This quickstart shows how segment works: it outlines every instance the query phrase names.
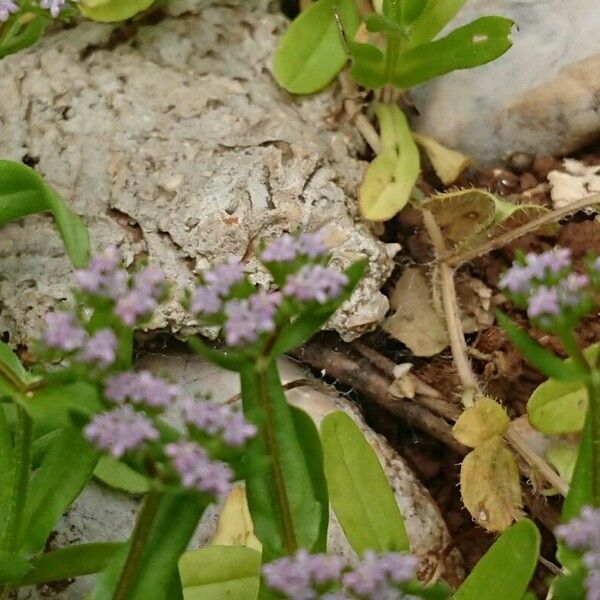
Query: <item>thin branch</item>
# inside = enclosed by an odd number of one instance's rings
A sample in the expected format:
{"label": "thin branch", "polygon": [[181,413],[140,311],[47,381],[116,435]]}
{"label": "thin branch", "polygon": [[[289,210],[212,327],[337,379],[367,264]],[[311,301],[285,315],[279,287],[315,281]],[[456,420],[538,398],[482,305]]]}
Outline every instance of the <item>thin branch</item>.
{"label": "thin branch", "polygon": [[473,259],[502,247],[527,234],[533,232],[546,225],[556,222],[565,217],[587,207],[600,203],[600,194],[595,194],[579,200],[565,207],[551,211],[519,227],[480,245],[462,252],[447,254],[440,258],[444,263],[452,267],[457,267]]}

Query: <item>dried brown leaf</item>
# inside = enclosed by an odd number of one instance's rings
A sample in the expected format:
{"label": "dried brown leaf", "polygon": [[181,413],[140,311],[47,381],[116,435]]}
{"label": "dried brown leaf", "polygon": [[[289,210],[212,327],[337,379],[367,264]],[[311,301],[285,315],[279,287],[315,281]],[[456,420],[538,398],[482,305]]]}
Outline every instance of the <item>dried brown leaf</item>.
{"label": "dried brown leaf", "polygon": [[492,437],[503,436],[508,429],[509,423],[509,419],[503,407],[493,399],[488,397],[481,397],[475,401],[474,405],[466,409],[456,422],[453,428],[453,434],[456,439],[463,444],[470,447],[476,448],[483,444]]}

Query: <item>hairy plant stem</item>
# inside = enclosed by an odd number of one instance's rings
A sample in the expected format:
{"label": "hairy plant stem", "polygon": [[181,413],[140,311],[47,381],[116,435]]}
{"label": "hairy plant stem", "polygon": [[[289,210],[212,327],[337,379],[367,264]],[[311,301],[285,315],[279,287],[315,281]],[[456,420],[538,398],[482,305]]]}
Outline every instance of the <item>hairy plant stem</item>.
{"label": "hairy plant stem", "polygon": [[274,480],[282,522],[284,543],[288,554],[294,554],[298,547],[283,472],[280,460],[276,436],[272,402],[269,392],[268,370],[271,364],[266,361],[258,361],[255,370],[255,379],[258,402],[264,413],[265,419],[265,442],[268,448]]}
{"label": "hairy plant stem", "polygon": [[32,419],[22,406],[17,406],[17,418],[13,454],[12,481],[10,494],[7,505],[7,510],[4,533],[0,548],[9,552],[13,552],[17,549],[19,529],[27,495],[31,469]]}
{"label": "hairy plant stem", "polygon": [[163,493],[156,489],[150,489],[146,496],[139,514],[136,523],[131,539],[130,549],[121,573],[113,598],[113,600],[128,600],[135,577],[140,564],[142,555],[151,532],[153,524],[157,515],[160,504],[163,497]]}

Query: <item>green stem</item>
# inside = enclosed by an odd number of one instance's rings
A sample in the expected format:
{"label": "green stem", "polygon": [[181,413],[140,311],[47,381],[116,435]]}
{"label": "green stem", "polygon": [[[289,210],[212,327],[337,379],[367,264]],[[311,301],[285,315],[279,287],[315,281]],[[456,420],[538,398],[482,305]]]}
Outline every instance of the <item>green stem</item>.
{"label": "green stem", "polygon": [[575,363],[582,367],[586,372],[591,372],[591,367],[576,340],[572,331],[568,330],[560,333],[561,340],[566,350]]}
{"label": "green stem", "polygon": [[392,83],[393,75],[395,71],[398,58],[400,54],[401,40],[398,34],[392,33],[387,33],[386,36],[385,71],[385,77],[386,83]]}
{"label": "green stem", "polygon": [[162,493],[155,489],[151,489],[146,496],[138,517],[131,540],[129,553],[126,560],[112,600],[128,600],[141,560],[142,555],[152,529],[163,495]]}
{"label": "green stem", "polygon": [[30,478],[31,466],[32,419],[21,406],[17,406],[17,420],[15,430],[15,438],[13,456],[13,479],[7,509],[6,523],[2,542],[0,548],[12,553],[17,547],[20,522],[25,505]]}
{"label": "green stem", "polygon": [[284,544],[289,555],[294,554],[298,547],[282,467],[276,437],[272,400],[269,393],[268,364],[264,366],[257,364],[255,375],[258,401],[265,415],[265,440],[271,460],[271,465],[282,521]]}
{"label": "green stem", "polygon": [[588,395],[588,414],[591,421],[592,433],[592,454],[593,476],[593,504],[596,508],[600,508],[600,371],[594,370],[592,373],[591,380],[587,387]]}

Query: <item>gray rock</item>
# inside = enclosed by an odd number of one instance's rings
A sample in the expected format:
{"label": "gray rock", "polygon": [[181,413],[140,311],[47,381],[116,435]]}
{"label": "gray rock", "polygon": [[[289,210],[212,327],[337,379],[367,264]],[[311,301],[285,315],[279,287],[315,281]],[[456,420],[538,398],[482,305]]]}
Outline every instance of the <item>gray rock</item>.
{"label": "gray rock", "polygon": [[470,154],[479,160],[492,161],[505,158],[517,150],[541,154],[565,155],[600,137],[600,37],[600,16],[596,0],[529,0],[471,0],[460,13],[453,27],[487,14],[503,15],[512,18],[518,27],[513,30],[514,47],[493,63],[471,70],[452,73],[414,90],[411,95],[420,116],[413,120],[418,130],[436,137],[441,142]]}
{"label": "gray rock", "polygon": [[[338,103],[333,91],[300,101],[281,91],[269,70],[275,44],[286,22],[281,15],[266,11],[267,2],[237,0],[226,3],[215,1],[177,3],[172,7],[179,16],[133,32],[113,34],[114,26],[86,23],[74,29],[54,32],[29,52],[14,55],[0,62],[0,156],[14,160],[33,159],[37,170],[64,196],[88,224],[95,250],[116,242],[130,262],[140,256],[164,268],[174,285],[174,298],[179,299],[199,271],[232,255],[243,256],[256,281],[267,282],[253,255],[257,240],[288,230],[327,228],[337,264],[345,265],[365,255],[369,260],[368,274],[353,297],[330,324],[349,339],[374,326],[388,310],[387,299],[378,291],[390,272],[396,245],[383,245],[358,218],[355,193],[365,165],[358,157],[363,144],[351,125],[328,125]],[[46,310],[68,300],[72,271],[50,217],[41,215],[3,228],[0,246],[0,332],[7,332],[14,344],[27,343],[39,330],[39,320]],[[180,333],[195,326],[174,300],[150,326]]]}
{"label": "gray rock", "polygon": [[[327,414],[335,410],[344,410],[356,421],[375,450],[393,488],[404,519],[412,550],[420,559],[420,572],[426,579],[435,574],[455,584],[463,577],[461,557],[457,550],[445,553],[451,539],[437,506],[427,491],[414,475],[404,460],[386,441],[367,426],[357,408],[345,398],[306,383],[307,374],[291,360],[281,362],[282,381],[286,382],[302,380],[302,385],[287,392],[288,400],[311,415],[317,424]],[[137,504],[136,499],[113,491],[92,481],[59,524],[53,542],[53,548],[84,542],[119,541],[127,538],[133,526]],[[213,400],[223,402],[234,398],[239,392],[238,374],[223,370],[194,356],[145,355],[137,365],[177,381],[189,395],[211,392]],[[212,505],[204,514],[193,539],[192,548],[203,546],[210,543],[216,531],[221,507]],[[327,541],[329,550],[344,555],[352,561],[356,558],[333,512]],[[94,577],[79,578],[60,593],[50,592],[51,597],[67,600],[79,600],[93,587]],[[37,600],[44,597],[43,590],[27,588],[21,591],[19,598]],[[175,427],[180,423],[179,410],[175,406],[166,417]]]}

